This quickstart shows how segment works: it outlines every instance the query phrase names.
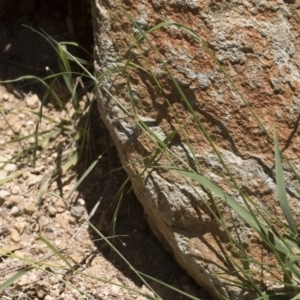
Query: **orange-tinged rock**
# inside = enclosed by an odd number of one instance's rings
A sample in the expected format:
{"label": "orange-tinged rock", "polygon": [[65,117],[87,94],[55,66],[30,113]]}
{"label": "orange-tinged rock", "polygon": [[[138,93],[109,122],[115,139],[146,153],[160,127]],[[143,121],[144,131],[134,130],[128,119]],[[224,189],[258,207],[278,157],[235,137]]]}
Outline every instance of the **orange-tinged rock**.
{"label": "orange-tinged rock", "polygon": [[[156,235],[194,279],[219,300],[222,295],[231,299],[255,299],[253,294],[230,284],[215,274],[221,273],[231,280],[238,280],[233,263],[239,261],[224,230],[212,214],[216,213],[211,197],[206,190],[192,186],[176,172],[157,167],[175,164],[183,168],[182,160],[192,169],[200,171],[208,178],[232,196],[239,203],[245,207],[242,199],[235,190],[224,168],[189,110],[192,108],[211,138],[240,187],[253,202],[279,220],[284,220],[279,206],[274,175],[274,149],[272,141],[264,131],[263,126],[273,137],[273,129],[275,124],[281,150],[299,173],[300,167],[300,138],[298,132],[300,101],[300,44],[298,40],[300,25],[297,5],[290,1],[142,1],[136,2],[115,0],[110,2],[110,9],[93,0],[95,51],[95,70],[97,75],[117,67],[124,71],[110,73],[103,80],[97,94],[100,113],[114,140],[124,167],[131,177],[134,190],[143,206],[151,227]],[[222,201],[217,199],[219,210],[229,231],[235,237],[237,231],[249,254],[253,259],[267,266],[276,266],[276,261],[257,236],[236,213],[230,210]],[[140,28],[146,31],[168,19],[185,25],[193,30],[205,43],[216,59],[212,58],[201,42],[194,39],[185,31],[174,25],[158,29],[147,35],[160,54],[155,52],[144,37],[129,50],[139,32],[120,9],[122,4]],[[284,164],[289,201],[295,221],[299,220],[300,213],[297,195],[298,182]],[[272,275],[255,264],[251,265],[254,278],[270,289],[274,288]],[[164,140],[174,129],[178,131],[163,154],[150,161],[158,147],[152,140]],[[187,99],[186,103],[169,76],[161,61],[163,60]],[[233,80],[239,92],[232,86],[222,71],[221,67]],[[148,126],[148,134],[139,127],[137,121]],[[144,172],[144,168],[149,166],[149,162],[157,166]],[[160,83],[160,88],[156,84],[157,79]]]}

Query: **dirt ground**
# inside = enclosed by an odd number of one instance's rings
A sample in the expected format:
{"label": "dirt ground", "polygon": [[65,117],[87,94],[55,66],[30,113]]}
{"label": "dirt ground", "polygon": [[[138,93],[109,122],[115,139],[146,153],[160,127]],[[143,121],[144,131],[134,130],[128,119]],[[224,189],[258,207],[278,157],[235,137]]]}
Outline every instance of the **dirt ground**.
{"label": "dirt ground", "polygon": [[[69,116],[50,100],[43,105],[43,115],[47,117],[40,120],[38,115],[45,90],[39,85],[22,80],[14,84],[4,84],[0,85],[0,188],[0,284],[30,264],[30,260],[40,261],[36,267],[0,293],[0,299],[148,299],[132,290],[125,289],[107,282],[111,281],[151,295],[150,291],[98,235],[94,233],[78,214],[78,211],[87,218],[101,197],[101,203],[91,220],[108,237],[113,213],[118,203],[113,199],[127,176],[121,167],[116,150],[110,139],[98,114],[92,90],[82,90],[79,99],[82,107],[91,102],[90,126],[88,130],[90,144],[78,138],[76,151],[80,152],[80,158],[69,167],[64,165],[64,159],[70,152],[75,140],[71,130],[58,130],[61,123],[67,128],[72,127],[71,96],[61,86],[60,95],[66,106],[71,108]],[[0,2],[0,80],[7,80],[30,74],[41,77],[47,76],[46,66],[54,72],[58,70],[55,52],[44,38],[23,25],[41,29],[58,41],[74,40],[83,45],[92,53],[92,27],[88,1],[71,1],[72,12],[67,1],[24,1],[11,0]],[[117,221],[116,234],[115,239],[110,239],[116,247],[136,269],[202,299],[209,299],[197,284],[180,268],[152,234],[147,224],[142,208],[128,185],[125,190]],[[59,249],[64,248],[63,254],[77,270],[90,276],[74,275],[57,266],[65,267],[65,263],[56,255],[50,256],[54,252],[37,236],[37,232]],[[17,158],[22,151],[33,146],[35,141],[33,134],[39,121],[39,131],[45,131],[54,135],[38,148],[35,165],[31,164],[35,151],[29,151]],[[162,299],[187,299],[152,280],[147,281]],[[64,200],[93,161],[103,152],[103,156],[89,175],[66,202]],[[50,176],[58,165],[62,167],[55,177]],[[80,128],[84,127],[85,117],[76,126]],[[10,256],[3,249],[24,259]],[[92,276],[100,276],[101,280],[92,278]],[[21,142],[14,140],[24,138]]]}

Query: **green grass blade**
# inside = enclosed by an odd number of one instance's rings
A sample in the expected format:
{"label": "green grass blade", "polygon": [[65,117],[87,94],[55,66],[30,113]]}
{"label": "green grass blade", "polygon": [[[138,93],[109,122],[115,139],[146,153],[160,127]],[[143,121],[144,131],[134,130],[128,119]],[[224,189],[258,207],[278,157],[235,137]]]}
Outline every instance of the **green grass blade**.
{"label": "green grass blade", "polygon": [[263,292],[262,295],[262,299],[265,300],[269,300],[269,296],[265,293],[267,292]]}
{"label": "green grass blade", "polygon": [[41,240],[52,250],[55,254],[63,260],[70,269],[72,271],[74,271],[74,268],[73,267],[69,262],[64,255],[62,255],[60,251],[51,243],[44,237],[41,235],[37,233],[36,233]]}
{"label": "green grass blade", "polygon": [[59,60],[61,71],[63,72],[62,75],[66,85],[71,93],[73,93],[74,87],[73,81],[72,78],[72,72],[67,54],[66,55],[67,51],[66,46],[62,45],[58,43],[57,45],[58,49]]}
{"label": "green grass blade", "polygon": [[16,281],[18,280],[27,273],[33,269],[35,268],[31,266],[28,266],[17,273],[0,285],[0,291],[2,291],[6,288],[12,284]]}
{"label": "green grass blade", "polygon": [[281,160],[278,142],[277,137],[275,132],[274,135],[274,141],[275,147],[274,145],[275,157],[275,161],[276,181],[277,189],[281,208],[288,223],[292,232],[296,235],[298,234],[297,229],[292,216],[289,205],[287,197],[285,184],[282,165]]}
{"label": "green grass blade", "polygon": [[189,178],[199,183],[203,186],[211,191],[218,196],[226,203],[237,212],[238,212],[241,217],[250,225],[258,230],[260,229],[255,218],[248,212],[238,203],[229,195],[216,185],[206,178],[204,176],[194,173],[178,169],[176,169],[177,172],[187,178]]}
{"label": "green grass blade", "polygon": [[26,171],[19,171],[15,172],[11,175],[4,178],[0,180],[0,187],[3,184],[8,182],[18,177],[22,176],[22,174]]}
{"label": "green grass blade", "polygon": [[234,199],[224,191],[205,177],[195,173],[186,171],[185,170],[177,169],[170,167],[170,169],[173,169],[183,176],[187,178],[191,179],[197,182],[218,196],[235,211],[243,218],[246,223],[247,223],[261,235],[268,244],[274,245],[277,251],[284,254],[290,258],[293,258],[294,256],[290,251],[290,249],[284,244],[269,230],[261,223],[250,213],[243,207]]}

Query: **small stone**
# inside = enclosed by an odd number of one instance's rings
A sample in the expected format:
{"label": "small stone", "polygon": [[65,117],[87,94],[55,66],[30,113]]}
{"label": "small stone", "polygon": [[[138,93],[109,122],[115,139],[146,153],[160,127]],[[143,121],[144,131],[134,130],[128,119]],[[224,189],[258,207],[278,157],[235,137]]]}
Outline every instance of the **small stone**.
{"label": "small stone", "polygon": [[24,198],[23,196],[13,195],[12,195],[7,203],[7,205],[8,207],[17,206],[21,203],[23,202]]}
{"label": "small stone", "polygon": [[50,285],[52,286],[58,283],[59,281],[59,279],[55,277],[50,277],[48,280]]}
{"label": "small stone", "polygon": [[57,299],[49,295],[46,295],[44,299],[45,300],[54,300]]}
{"label": "small stone", "polygon": [[4,101],[8,101],[9,99],[9,95],[5,93],[5,94],[2,95],[2,98]]}
{"label": "small stone", "polygon": [[[44,164],[36,167],[35,167],[33,171],[35,172],[33,173],[40,173],[44,171],[46,166]],[[37,154],[38,156],[38,153]]]}
{"label": "small stone", "polygon": [[72,299],[80,299],[82,297],[80,292],[77,290],[73,289],[72,291],[71,289]]}
{"label": "small stone", "polygon": [[50,291],[51,295],[52,296],[56,298],[57,300],[58,296],[59,298],[60,292],[59,288],[52,287]]}
{"label": "small stone", "polygon": [[24,120],[26,116],[24,113],[19,113],[18,115],[19,119]]}
{"label": "small stone", "polygon": [[77,222],[76,218],[73,216],[69,216],[69,220],[68,218],[69,222],[69,224],[72,225],[76,224]]}
{"label": "small stone", "polygon": [[15,229],[20,233],[18,234],[22,234],[23,233],[27,223],[23,221],[24,222],[16,222],[14,225]]}
{"label": "small stone", "polygon": [[29,120],[24,124],[28,127],[30,127],[34,125],[35,124],[34,121],[30,120]]}
{"label": "small stone", "polygon": [[26,96],[25,100],[26,104],[29,108],[34,109],[38,108],[40,103],[38,96],[35,94],[31,95]]}
{"label": "small stone", "polygon": [[50,215],[51,216],[55,216],[57,212],[56,208],[54,206],[50,205],[48,207],[48,211]]}
{"label": "small stone", "polygon": [[55,205],[57,212],[61,213],[65,211],[66,209],[66,203],[62,200],[64,199],[59,198],[55,203]]}
{"label": "small stone", "polygon": [[11,208],[10,215],[15,216],[17,216],[19,213],[19,208],[16,206],[14,206]]}
{"label": "small stone", "polygon": [[82,255],[75,254],[71,254],[69,257],[77,264],[79,264],[84,260],[84,256]]}
{"label": "small stone", "polygon": [[6,117],[6,120],[4,124],[6,124],[3,129],[6,129],[10,127],[8,126],[12,126],[16,123],[18,123],[18,119],[17,115],[13,113],[9,113]]}
{"label": "small stone", "polygon": [[20,236],[18,232],[15,228],[11,228],[13,229],[10,229],[10,236],[12,241],[15,242],[19,242],[20,240]]}
{"label": "small stone", "polygon": [[45,296],[47,295],[47,291],[40,289],[37,291],[37,295],[39,299],[44,299],[45,298],[46,300]]}
{"label": "small stone", "polygon": [[9,195],[10,197],[10,192],[9,192],[6,190],[0,190],[0,198],[1,200],[5,200]]}
{"label": "small stone", "polygon": [[55,240],[54,243],[57,247],[61,246],[62,242],[61,240]]}
{"label": "small stone", "polygon": [[81,198],[79,198],[77,202],[78,202],[78,205],[85,206],[85,200]]}
{"label": "small stone", "polygon": [[17,170],[17,166],[15,164],[9,163],[5,165],[3,169],[5,170],[3,171],[9,172],[13,172]]}
{"label": "small stone", "polygon": [[56,221],[60,226],[61,228],[68,229],[69,227],[69,216],[65,215],[67,214],[62,214],[58,213],[55,215],[55,219]]}
{"label": "small stone", "polygon": [[111,293],[115,294],[117,296],[120,292],[121,287],[114,285],[112,285],[111,289]]}
{"label": "small stone", "polygon": [[36,220],[39,220],[41,216],[41,213],[38,211],[37,211],[32,214],[32,218]]}
{"label": "small stone", "polygon": [[32,214],[37,210],[35,200],[33,199],[28,199],[24,201],[23,204],[24,211],[28,213],[28,214]]}
{"label": "small stone", "polygon": [[61,122],[67,124],[70,122],[70,117],[68,117],[72,114],[67,113],[64,111],[63,110],[59,117]]}
{"label": "small stone", "polygon": [[11,186],[10,190],[13,195],[15,195],[19,194],[20,190],[20,187],[18,185],[14,185],[12,186]]}
{"label": "small stone", "polygon": [[23,174],[23,178],[26,179],[27,179],[32,175],[30,171],[25,171]]}
{"label": "small stone", "polygon": [[42,178],[41,176],[35,175],[30,173],[30,175],[27,180],[27,182],[28,186],[32,186],[40,182]]}
{"label": "small stone", "polygon": [[17,122],[12,125],[12,129],[14,133],[19,134],[23,125],[19,120],[18,122]]}
{"label": "small stone", "polygon": [[72,216],[79,218],[83,215],[85,214],[85,208],[81,206],[73,206],[70,211]]}

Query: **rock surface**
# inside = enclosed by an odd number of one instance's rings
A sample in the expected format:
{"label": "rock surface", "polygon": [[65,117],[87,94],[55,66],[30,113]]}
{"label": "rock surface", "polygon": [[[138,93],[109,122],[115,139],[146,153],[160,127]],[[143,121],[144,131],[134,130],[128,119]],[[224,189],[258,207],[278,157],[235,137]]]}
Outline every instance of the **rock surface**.
{"label": "rock surface", "polygon": [[[212,200],[205,190],[197,189],[198,194],[176,172],[152,168],[143,173],[149,162],[157,166],[170,165],[170,155],[164,154],[151,161],[151,156],[157,148],[146,133],[137,127],[137,120],[145,122],[149,130],[162,140],[176,129],[177,133],[170,143],[169,150],[195,170],[200,166],[204,175],[220,186],[242,204],[241,199],[230,183],[225,171],[204,135],[199,129],[187,107],[171,81],[158,56],[144,38],[134,44],[134,38],[139,32],[122,10],[122,5],[139,27],[146,31],[168,18],[191,28],[204,40],[217,59],[219,66],[207,52],[202,44],[192,39],[187,33],[173,25],[156,30],[147,36],[157,49],[207,131],[244,192],[255,202],[281,220],[274,176],[274,159],[272,139],[268,137],[262,128],[262,123],[272,138],[275,123],[281,149],[299,173],[300,140],[298,130],[300,101],[299,46],[299,5],[294,1],[163,1],[105,1],[105,6],[94,0],[93,12],[95,47],[94,57],[96,74],[109,73],[101,81],[101,89],[97,92],[100,113],[118,149],[121,160],[133,183],[133,188],[143,206],[153,231],[184,268],[218,300],[222,295],[232,299],[254,299],[251,293],[229,285],[215,274],[223,273],[234,281],[232,260],[234,253],[224,231],[203,202]],[[274,264],[274,258],[261,244],[254,233],[243,222],[240,218],[220,202],[219,209],[229,230],[234,231],[233,221],[246,248],[254,259],[267,265]],[[297,198],[297,182],[284,164],[286,181],[289,189],[289,198],[295,220],[299,220],[300,212]],[[264,289],[273,288],[269,272],[257,267],[257,280],[264,280]],[[247,102],[243,101],[220,70],[220,65],[234,81]],[[161,89],[155,84],[154,75],[160,81]],[[257,114],[261,124],[256,120],[249,107]],[[184,136],[183,127],[188,138],[188,143]],[[176,121],[173,112],[178,116]]]}

